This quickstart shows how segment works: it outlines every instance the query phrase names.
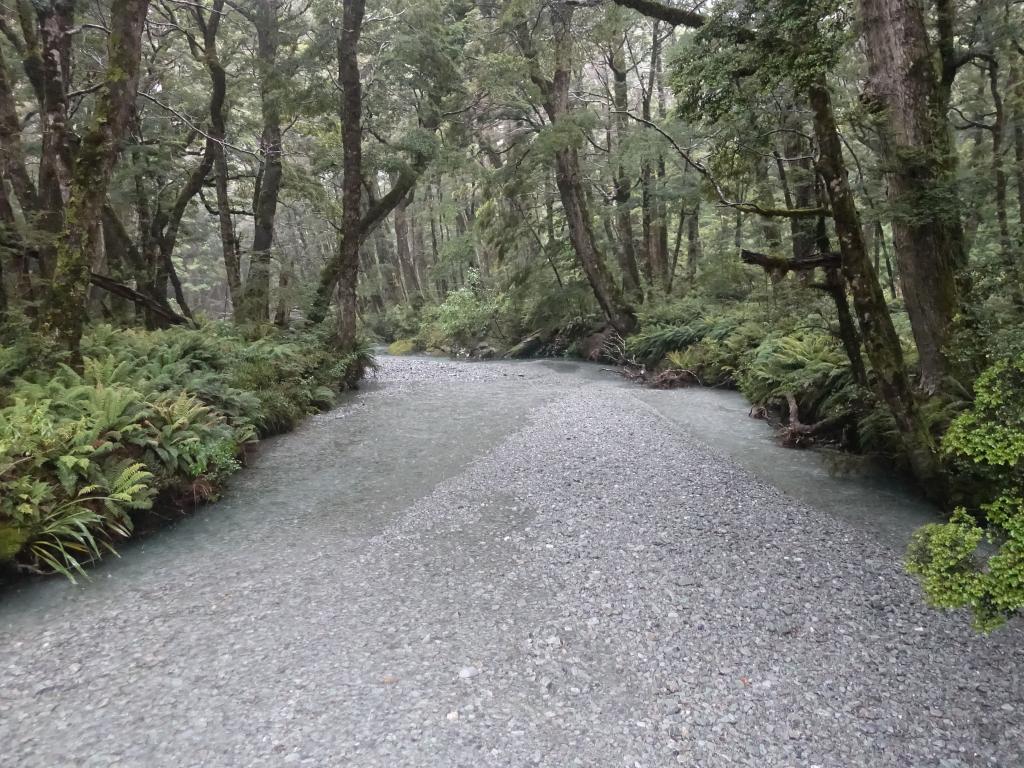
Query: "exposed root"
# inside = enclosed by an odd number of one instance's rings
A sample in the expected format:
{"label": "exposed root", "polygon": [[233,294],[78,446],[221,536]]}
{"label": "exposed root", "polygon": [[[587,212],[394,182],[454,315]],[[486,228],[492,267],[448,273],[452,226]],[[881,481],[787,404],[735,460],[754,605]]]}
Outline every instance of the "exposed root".
{"label": "exposed root", "polygon": [[785,397],[789,408],[788,424],[780,429],[780,435],[783,444],[787,447],[797,448],[809,446],[814,442],[815,438],[828,433],[842,430],[850,420],[850,414],[842,414],[826,418],[812,424],[805,424],[800,421],[798,405],[795,396],[791,393],[786,393]]}

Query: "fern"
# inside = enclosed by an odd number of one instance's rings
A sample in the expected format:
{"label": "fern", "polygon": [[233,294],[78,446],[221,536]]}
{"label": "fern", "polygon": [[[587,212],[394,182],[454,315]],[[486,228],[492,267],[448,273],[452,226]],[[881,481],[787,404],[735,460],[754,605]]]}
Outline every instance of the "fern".
{"label": "fern", "polygon": [[0,356],[3,371],[16,371],[21,378],[12,381],[0,411],[0,554],[31,570],[60,572],[74,581],[89,562],[114,551],[114,542],[131,534],[133,514],[151,507],[157,496],[200,498],[214,497],[221,482],[240,466],[240,448],[259,434],[291,427],[306,414],[331,405],[336,390],[352,383],[373,360],[366,345],[340,358],[317,336],[269,336],[251,343],[218,325],[203,330],[173,329],[152,332],[97,326],[83,340],[84,366],[81,374],[55,361],[37,367],[8,361],[13,355]]}

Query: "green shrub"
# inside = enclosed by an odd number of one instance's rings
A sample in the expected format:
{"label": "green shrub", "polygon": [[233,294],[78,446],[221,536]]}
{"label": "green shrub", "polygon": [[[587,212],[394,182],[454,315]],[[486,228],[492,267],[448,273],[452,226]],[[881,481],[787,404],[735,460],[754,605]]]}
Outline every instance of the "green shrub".
{"label": "green shrub", "polygon": [[[919,577],[929,603],[942,608],[968,607],[972,610],[976,626],[987,632],[1024,608],[1024,354],[994,363],[976,380],[974,404],[953,420],[941,443],[951,471],[971,497],[988,496],[973,504],[973,515],[964,505],[958,508],[948,523],[928,525],[918,531],[909,550],[908,569]],[[981,550],[984,542],[995,549],[994,555]]]}
{"label": "green shrub", "polygon": [[436,321],[445,337],[463,347],[471,346],[487,335],[494,312],[494,304],[480,296],[472,287],[463,287],[448,293],[444,302],[436,308]]}
{"label": "green shrub", "polygon": [[628,356],[649,367],[655,366],[670,352],[684,349],[702,340],[709,330],[709,324],[700,317],[686,325],[668,326],[656,326],[642,329],[636,334],[626,340],[626,352]]}
{"label": "green shrub", "polygon": [[800,407],[801,419],[808,422],[837,414],[850,409],[851,403],[862,395],[855,384],[849,362],[842,348],[832,337],[819,332],[806,331],[795,335],[776,335],[764,340],[753,353],[739,377],[740,390],[754,403],[765,404],[784,399],[787,394],[793,394]]}
{"label": "green shrub", "polygon": [[368,316],[365,322],[365,330],[377,339],[389,343],[396,340],[414,336],[418,331],[421,321],[420,312],[406,304],[401,303],[387,307],[384,311]]}

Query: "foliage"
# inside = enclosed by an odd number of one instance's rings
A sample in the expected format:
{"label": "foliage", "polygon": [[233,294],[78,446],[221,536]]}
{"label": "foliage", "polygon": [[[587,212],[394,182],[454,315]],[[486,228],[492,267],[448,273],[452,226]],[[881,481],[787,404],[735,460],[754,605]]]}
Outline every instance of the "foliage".
{"label": "foliage", "polygon": [[961,505],[948,523],[928,525],[917,533],[909,551],[909,569],[920,578],[927,597],[933,605],[943,608],[970,607],[978,628],[990,630],[1024,608],[1024,354],[994,362],[976,381],[973,405],[953,420],[943,439],[943,449],[967,497],[977,500],[974,514]]}
{"label": "foliage", "polygon": [[399,304],[387,307],[384,311],[371,315],[366,322],[366,330],[378,339],[389,343],[401,339],[410,338],[418,332],[421,322],[420,313],[410,305]]}
{"label": "foliage", "polygon": [[487,291],[481,288],[479,274],[471,269],[464,285],[448,292],[442,302],[425,310],[422,314],[419,328],[413,339],[414,348],[425,350],[447,350],[452,352],[469,349],[488,338],[511,339],[522,325],[518,315],[522,310],[511,301],[509,296],[500,292]]}
{"label": "foliage", "polygon": [[462,347],[467,347],[486,336],[489,330],[494,312],[494,303],[486,299],[469,285],[450,292],[442,303],[436,308],[435,320],[444,336]]}
{"label": "foliage", "polygon": [[761,343],[753,353],[739,380],[740,389],[754,403],[765,404],[782,399],[791,393],[799,403],[801,419],[806,421],[817,420],[849,411],[859,395],[846,356],[834,339],[819,332],[808,331],[795,335],[773,336]]}
{"label": "foliage", "polygon": [[362,350],[341,361],[315,338],[287,337],[264,338],[250,343],[219,325],[200,330],[177,329],[151,332],[97,326],[82,340],[86,355],[81,374],[62,364],[55,371],[22,365],[21,375],[0,393],[0,562],[14,560],[28,570],[60,572],[72,579],[90,562],[114,550],[114,543],[132,533],[132,514],[149,508],[158,498],[171,503],[191,503],[216,496],[225,478],[240,467],[243,447],[258,436],[290,428],[304,415],[329,406],[354,367],[361,372],[366,356]]}

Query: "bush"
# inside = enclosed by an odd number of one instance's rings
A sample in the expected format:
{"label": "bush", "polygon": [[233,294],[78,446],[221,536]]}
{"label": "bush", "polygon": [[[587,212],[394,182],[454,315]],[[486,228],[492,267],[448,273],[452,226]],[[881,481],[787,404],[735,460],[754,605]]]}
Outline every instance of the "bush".
{"label": "bush", "polygon": [[[945,608],[969,607],[973,612],[976,626],[987,632],[1024,608],[1024,354],[994,363],[976,380],[974,404],[954,419],[942,441],[942,450],[965,495],[975,498],[970,514],[967,506],[959,506],[948,523],[928,525],[917,532],[909,550],[908,569],[919,577],[928,600],[935,606]],[[996,547],[995,554],[982,554],[982,544]]]}
{"label": "bush", "polygon": [[437,307],[435,316],[437,324],[446,338],[463,347],[469,347],[486,337],[495,311],[494,303],[483,298],[471,287],[462,287],[448,293],[444,302]]}
{"label": "bush", "polygon": [[739,377],[740,390],[754,403],[767,405],[773,401],[782,400],[788,394],[794,395],[800,407],[801,418],[808,422],[850,410],[852,402],[862,396],[854,382],[849,362],[844,352],[834,339],[820,332],[807,331],[799,334],[772,336],[762,342],[753,353]]}
{"label": "bush", "polygon": [[649,367],[655,366],[670,352],[684,349],[701,341],[709,330],[709,324],[700,317],[685,325],[665,326],[656,326],[642,329],[635,335],[628,338],[626,342],[626,352],[628,356]]}
{"label": "bush", "polygon": [[388,307],[382,312],[369,316],[365,323],[366,330],[376,338],[387,343],[400,339],[414,336],[418,330],[421,321],[419,313],[416,309],[405,304],[399,304]]}
{"label": "bush", "polygon": [[290,428],[306,414],[331,405],[335,391],[349,384],[368,362],[365,348],[340,359],[320,341],[311,337],[280,336],[249,343],[218,325],[199,330],[174,329],[148,332],[99,326],[83,339],[84,366],[81,374],[60,363],[53,367],[18,363],[19,376],[0,391],[0,563],[14,561],[28,571],[58,571],[71,578],[133,531],[132,513],[150,507],[157,498],[179,505],[216,497],[225,478],[239,467],[242,447],[257,437]]}

